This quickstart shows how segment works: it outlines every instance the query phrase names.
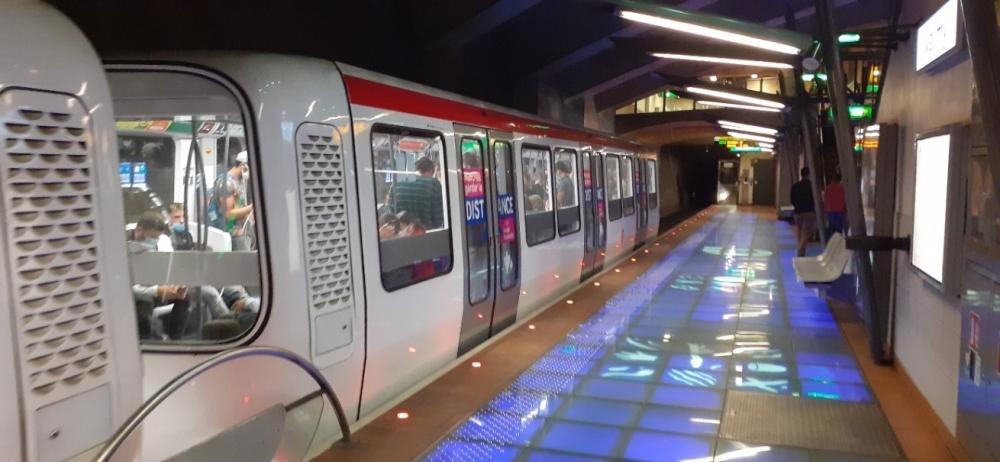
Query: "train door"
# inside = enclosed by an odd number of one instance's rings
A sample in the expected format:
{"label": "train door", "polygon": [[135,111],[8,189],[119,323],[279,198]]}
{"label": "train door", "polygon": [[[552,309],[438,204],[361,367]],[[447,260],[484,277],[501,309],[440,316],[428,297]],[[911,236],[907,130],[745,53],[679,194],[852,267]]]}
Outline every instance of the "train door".
{"label": "train door", "polygon": [[492,195],[494,227],[495,265],[495,299],[490,336],[495,334],[514,323],[520,294],[520,237],[518,233],[515,181],[513,138],[512,134],[490,130],[489,135],[489,148],[492,173]]}
{"label": "train door", "polygon": [[593,259],[587,262],[587,267],[589,271],[585,271],[588,277],[601,271],[605,260],[607,237],[607,213],[605,197],[604,162],[603,154],[595,152],[587,163],[590,169],[591,187],[594,199],[593,204],[593,213],[594,219],[592,224],[594,236],[594,244]]}
{"label": "train door", "polygon": [[646,181],[647,176],[646,171],[646,162],[640,157],[635,158],[636,167],[633,174],[634,178],[637,215],[636,220],[637,227],[634,248],[637,249],[643,245],[646,238],[648,223],[648,197],[646,193],[647,186]]}
{"label": "train door", "polygon": [[485,129],[455,124],[455,131],[458,159],[461,169],[461,183],[460,189],[464,221],[462,229],[465,269],[463,302],[464,306],[458,352],[459,356],[489,337],[493,311],[494,252],[491,243],[493,239],[491,225],[493,221],[489,215],[488,186],[487,177],[489,170],[486,165],[488,140]]}
{"label": "train door", "polygon": [[581,168],[583,179],[583,203],[584,241],[584,255],[582,263],[581,282],[587,279],[594,273],[593,269],[597,252],[597,226],[596,199],[594,191],[592,160],[593,155],[591,151],[584,150],[582,153],[582,163]]}

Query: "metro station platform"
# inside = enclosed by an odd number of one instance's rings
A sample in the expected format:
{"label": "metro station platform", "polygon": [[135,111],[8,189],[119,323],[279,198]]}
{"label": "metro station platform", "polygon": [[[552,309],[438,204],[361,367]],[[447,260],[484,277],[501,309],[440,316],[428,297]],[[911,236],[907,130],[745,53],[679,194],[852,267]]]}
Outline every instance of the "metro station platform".
{"label": "metro station platform", "polygon": [[333,449],[318,460],[539,461],[627,460],[632,461],[701,461],[961,460],[930,420],[926,402],[903,380],[867,362],[864,345],[844,337],[853,327],[838,322],[826,301],[796,280],[791,264],[796,244],[791,226],[773,219],[774,213],[718,206],[683,223],[657,241],[534,318],[520,323],[513,332],[486,346],[424,388],[388,410],[357,433],[354,447]]}

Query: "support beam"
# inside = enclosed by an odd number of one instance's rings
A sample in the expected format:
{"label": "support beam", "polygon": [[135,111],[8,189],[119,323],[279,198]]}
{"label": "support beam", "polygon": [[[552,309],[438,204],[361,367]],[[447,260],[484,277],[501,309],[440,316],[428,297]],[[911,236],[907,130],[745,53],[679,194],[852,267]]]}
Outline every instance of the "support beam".
{"label": "support beam", "polygon": [[806,108],[799,110],[803,151],[805,155],[806,165],[810,172],[811,176],[810,182],[811,184],[815,216],[821,244],[825,247],[827,240],[825,234],[824,206],[822,198],[822,191],[820,188],[818,170],[816,166],[815,140],[814,136],[815,130],[815,124],[810,114]]}
{"label": "support beam", "polygon": [[[846,94],[846,84],[841,61],[837,39],[837,31],[833,15],[832,0],[816,0],[817,17],[820,27],[820,35],[829,77],[829,87],[832,103],[837,150],[844,182],[848,212],[849,233],[853,237],[865,237],[867,233],[857,168],[854,168],[853,137],[848,116],[848,104]],[[870,353],[874,362],[881,364],[890,364],[892,360],[891,346],[885,343],[886,333],[882,331],[883,319],[888,314],[888,307],[881,307],[877,305],[874,292],[875,288],[870,255],[866,252],[854,252],[854,259],[859,285],[859,292],[862,311],[865,316],[868,329]]]}

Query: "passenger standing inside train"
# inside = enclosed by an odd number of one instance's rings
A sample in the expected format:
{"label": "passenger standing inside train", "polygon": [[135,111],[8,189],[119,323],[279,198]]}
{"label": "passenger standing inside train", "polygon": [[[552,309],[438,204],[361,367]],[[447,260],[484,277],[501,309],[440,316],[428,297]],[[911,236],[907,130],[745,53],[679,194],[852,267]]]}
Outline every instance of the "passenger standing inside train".
{"label": "passenger standing inside train", "polygon": [[793,184],[791,188],[790,198],[794,208],[795,218],[795,223],[798,229],[798,247],[797,256],[804,256],[808,244],[816,230],[816,217],[811,184],[809,178],[810,172],[808,168],[801,168],[801,180]]}
{"label": "passenger standing inside train", "polygon": [[831,233],[845,233],[847,228],[846,223],[846,200],[844,187],[841,182],[841,176],[839,172],[833,177],[833,181],[826,186],[824,194],[825,202],[825,209]]}
{"label": "passenger standing inside train", "polygon": [[416,160],[415,167],[418,173],[413,181],[397,181],[393,186],[390,192],[389,203],[394,213],[408,212],[412,214],[424,224],[427,230],[433,230],[444,226],[443,211],[441,206],[442,186],[439,180],[435,176],[435,163],[426,156]]}
{"label": "passenger standing inside train", "polygon": [[214,182],[208,209],[208,219],[210,225],[227,232],[232,236],[232,250],[250,250],[250,245],[245,235],[247,220],[253,211],[253,205],[245,203],[246,195],[242,187],[244,177],[249,175],[248,158],[246,151],[241,151],[230,161],[229,169],[218,176]]}
{"label": "passenger standing inside train", "polygon": [[571,177],[572,172],[569,166],[563,161],[556,162],[557,184],[557,201],[559,208],[569,207],[575,205],[575,185]]}

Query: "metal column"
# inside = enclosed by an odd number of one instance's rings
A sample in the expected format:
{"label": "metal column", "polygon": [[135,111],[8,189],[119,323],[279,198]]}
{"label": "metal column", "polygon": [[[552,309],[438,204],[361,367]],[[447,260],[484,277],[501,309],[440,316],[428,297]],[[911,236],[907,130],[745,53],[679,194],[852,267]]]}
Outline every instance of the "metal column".
{"label": "metal column", "polygon": [[[837,150],[846,194],[850,235],[856,237],[864,237],[867,233],[860,190],[860,184],[853,156],[853,137],[848,116],[848,106],[845,83],[831,4],[831,0],[816,0],[817,19],[820,27],[822,44],[829,78],[829,91],[833,108]],[[859,294],[868,329],[870,351],[873,361],[879,364],[891,364],[890,347],[884,342],[885,336],[880,327],[882,318],[886,315],[875,302],[872,266],[869,252],[854,252],[855,266],[860,285]]]}
{"label": "metal column", "polygon": [[989,161],[993,179],[993,198],[1000,198],[1000,113],[996,110],[1000,105],[1000,39],[997,32],[998,27],[994,2],[983,0],[961,0],[961,8],[963,12],[968,46],[973,66],[973,71],[985,135]]}

